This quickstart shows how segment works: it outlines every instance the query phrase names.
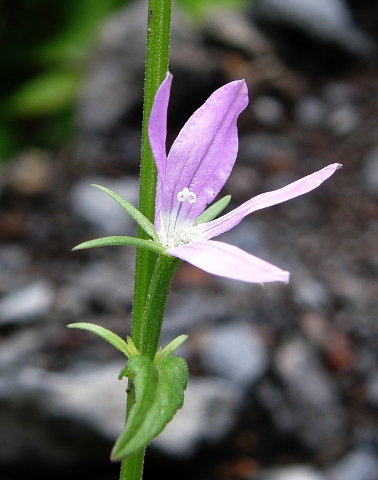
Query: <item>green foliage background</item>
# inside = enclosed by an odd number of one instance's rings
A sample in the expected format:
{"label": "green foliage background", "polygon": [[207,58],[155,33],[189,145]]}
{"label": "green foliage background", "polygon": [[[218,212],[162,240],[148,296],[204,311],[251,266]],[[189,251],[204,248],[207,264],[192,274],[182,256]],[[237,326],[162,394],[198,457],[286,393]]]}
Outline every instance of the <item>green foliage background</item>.
{"label": "green foliage background", "polygon": [[[128,4],[131,0],[59,0],[55,1],[41,0],[0,0],[0,56],[1,66],[0,101],[0,161],[4,161],[24,146],[31,145],[44,148],[57,149],[72,131],[72,111],[78,87],[94,44],[99,27],[106,16]],[[247,0],[176,0],[198,21],[212,8],[219,5],[240,8]]]}

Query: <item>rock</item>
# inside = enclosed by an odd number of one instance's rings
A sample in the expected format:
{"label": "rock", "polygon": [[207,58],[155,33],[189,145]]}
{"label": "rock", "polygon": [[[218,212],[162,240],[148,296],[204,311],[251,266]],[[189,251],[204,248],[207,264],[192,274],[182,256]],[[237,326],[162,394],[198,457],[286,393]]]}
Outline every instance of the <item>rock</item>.
{"label": "rock", "polygon": [[215,8],[210,10],[204,23],[204,29],[207,35],[229,46],[240,49],[253,56],[265,56],[273,53],[273,48],[269,41],[255,25],[246,19],[244,14],[233,9],[221,8],[219,4]]}
{"label": "rock", "polygon": [[295,424],[294,428],[296,433],[307,446],[315,451],[322,451],[329,446],[329,448],[345,435],[345,420],[344,413],[338,399],[337,392],[311,346],[301,339],[297,338],[282,345],[276,352],[274,359],[274,366],[277,373],[286,386],[289,404]]}
{"label": "rock", "polygon": [[201,443],[215,444],[220,441],[233,425],[236,420],[237,411],[242,397],[241,392],[235,384],[222,379],[214,378],[198,378],[190,377],[187,389],[185,393],[185,399],[183,408],[177,412],[175,416],[162,433],[151,444],[168,454],[183,457],[188,457],[194,454]]}
{"label": "rock", "polygon": [[0,246],[0,269],[2,273],[11,273],[13,274],[21,272],[24,267],[30,262],[30,257],[26,249],[22,246],[18,244],[13,243]]}
{"label": "rock", "polygon": [[245,165],[235,165],[228,179],[224,188],[224,192],[232,196],[232,200],[237,205],[239,205],[245,201],[253,197],[254,193],[259,190],[262,182],[260,173],[255,168]]}
{"label": "rock", "polygon": [[[76,294],[71,289],[64,291],[69,298],[73,295],[77,309],[83,309],[83,302],[96,305],[106,309],[110,311],[114,311],[118,308],[128,306],[131,302],[133,294],[133,284],[132,280],[134,264],[134,260],[131,256],[119,254],[114,262],[109,258],[92,262],[84,266],[81,271],[77,274],[71,287],[76,287]],[[63,302],[59,305],[63,312],[65,309],[64,305],[69,308],[63,298]]]}
{"label": "rock", "polygon": [[[146,19],[147,6],[144,1],[134,1],[108,19],[104,25],[98,39],[96,53],[83,84],[78,106],[77,117],[79,126],[82,131],[98,134],[107,134],[133,109],[141,108],[142,102],[145,55],[146,29]],[[171,45],[170,63],[173,71],[191,69],[198,72],[209,72],[214,69],[214,59],[211,55],[207,55],[200,45],[198,32],[176,6],[172,14]]]}
{"label": "rock", "polygon": [[370,375],[367,381],[366,388],[367,399],[374,407],[378,406],[378,371],[373,372],[375,373],[370,374]]}
{"label": "rock", "polygon": [[292,170],[296,166],[298,154],[296,145],[287,137],[278,134],[262,133],[249,133],[251,134],[241,136],[239,144],[238,158],[237,162],[244,163],[265,172],[271,172]]}
{"label": "rock", "polygon": [[315,96],[306,95],[299,98],[294,107],[294,117],[297,123],[305,128],[312,129],[318,128],[324,124],[327,108],[325,102],[321,99]]}
{"label": "rock", "polygon": [[126,395],[125,397],[126,382],[121,383],[118,379],[118,375],[126,362],[117,363],[109,363],[103,366],[85,366],[79,370],[60,374],[41,372],[35,370],[24,372],[26,382],[31,382],[30,378],[34,375],[37,377],[35,383],[47,393],[44,400],[47,409],[51,414],[75,419],[80,423],[86,423],[97,430],[104,437],[114,441],[122,430],[124,422]]}
{"label": "rock", "polygon": [[346,104],[341,106],[337,107],[330,112],[327,119],[327,125],[330,130],[334,135],[339,136],[346,135],[350,133],[354,130],[360,125],[361,121],[360,115],[357,109],[354,105],[350,104]]}
{"label": "rock", "polygon": [[357,28],[346,3],[342,0],[303,0],[299,2],[298,0],[287,0],[283,2],[280,0],[254,0],[252,4],[252,15],[259,21],[273,23],[277,25],[286,26],[296,29],[307,35],[325,43],[335,44],[347,51],[356,55],[363,55],[371,58],[375,53],[375,45],[371,39],[362,31]]}
{"label": "rock", "polygon": [[49,153],[45,151],[37,149],[31,149],[22,152],[12,159],[5,174],[6,178],[6,184],[14,191],[23,196],[36,196],[48,193],[53,184],[54,176],[54,165]]}
{"label": "rock", "polygon": [[327,103],[330,108],[337,107],[350,104],[354,102],[354,96],[353,91],[349,85],[344,82],[332,81],[326,83],[322,90],[322,96]]}
{"label": "rock", "polygon": [[85,220],[93,227],[97,228],[100,233],[104,235],[135,235],[136,229],[136,224],[126,211],[121,208],[112,198],[102,191],[92,186],[94,184],[106,187],[114,191],[131,203],[136,207],[138,203],[139,187],[138,179],[133,177],[123,177],[116,180],[103,177],[84,177],[74,185],[69,194],[71,206],[74,213]]}
{"label": "rock", "polygon": [[25,283],[25,269],[30,263],[30,258],[29,253],[23,245],[12,243],[2,245],[0,248],[0,270],[1,274],[0,279],[0,295],[7,295],[10,291],[18,288]]}
{"label": "rock", "polygon": [[276,127],[282,124],[284,120],[285,114],[284,108],[282,104],[279,100],[274,97],[266,95],[264,95],[255,99],[251,106],[254,115],[258,122],[265,126],[270,127]]}
{"label": "rock", "polygon": [[268,472],[263,475],[263,480],[328,480],[325,476],[313,468],[309,466],[292,466],[288,467],[280,467],[272,470]]}
{"label": "rock", "polygon": [[3,297],[0,301],[0,324],[3,325],[14,323],[28,323],[45,317],[48,313],[53,304],[55,293],[54,289],[51,284],[46,280],[38,280],[13,291]]}
{"label": "rock", "polygon": [[[100,442],[114,442],[124,426],[126,381],[120,382],[117,377],[125,362],[114,362],[103,365],[92,363],[83,364],[66,372],[57,373],[30,366],[21,366],[16,371],[14,362],[11,370],[9,363],[0,383],[0,417],[2,424],[0,431],[0,444],[8,447],[0,450],[0,463],[5,464],[13,461],[18,458],[29,458],[32,451],[37,459],[49,459],[59,465],[79,460],[84,461],[89,458],[95,459],[98,454],[97,448],[91,452],[91,446],[98,446]],[[219,442],[234,424],[242,396],[238,386],[225,380],[213,378],[199,379],[191,377],[185,396],[184,408],[180,410],[166,429],[153,443],[158,448],[169,454],[184,457],[192,455],[203,441],[211,444]],[[21,419],[30,413],[31,417],[26,422]],[[103,455],[109,455],[110,449],[109,444]],[[39,440],[35,445],[32,441],[33,435]],[[79,442],[84,442],[82,449],[78,448]],[[19,349],[20,340],[13,345]],[[4,355],[0,351],[0,359],[4,359]],[[61,428],[56,428],[57,423],[61,424]]]}
{"label": "rock", "polygon": [[302,272],[296,272],[291,279],[291,285],[293,292],[294,299],[300,308],[311,309],[317,310],[328,307],[331,300],[330,295],[325,285],[320,281],[314,278],[308,273],[307,273],[302,270]]}
{"label": "rock", "polygon": [[12,464],[22,459],[32,465],[36,465],[40,462],[46,467],[53,464],[55,468],[80,462],[105,460],[110,450],[110,445],[121,431],[124,423],[125,401],[125,383],[118,381],[117,376],[124,363],[115,363],[104,366],[98,365],[81,366],[81,370],[62,373],[53,373],[36,367],[26,366],[10,376],[3,376],[0,385],[1,420],[0,439],[0,464]]}
{"label": "rock", "polygon": [[334,466],[330,468],[328,472],[330,480],[374,480],[377,478],[378,470],[378,457],[376,451],[372,448],[367,446],[365,447],[357,447],[346,455],[338,462]]}
{"label": "rock", "polygon": [[375,197],[378,197],[378,147],[376,146],[368,152],[363,162],[362,171],[363,188],[366,192]]}
{"label": "rock", "polygon": [[265,378],[259,382],[255,389],[255,393],[260,402],[267,411],[268,411],[275,426],[281,434],[292,434],[296,428],[296,424],[295,413],[288,402],[282,389],[268,378]]}
{"label": "rock", "polygon": [[239,322],[233,322],[226,325],[219,326],[206,332],[202,338],[200,357],[204,367],[210,374],[214,374],[233,382],[243,389],[252,385],[263,375],[267,368],[269,363],[269,358],[267,350],[261,339],[258,335],[248,324]]}
{"label": "rock", "polygon": [[220,318],[230,313],[235,307],[235,299],[230,295],[216,295],[218,296],[209,295],[207,291],[194,289],[187,289],[183,292],[171,292],[168,300],[167,309],[163,325],[163,330],[169,331],[173,330],[187,333],[191,331],[195,328],[203,324],[210,325]]}
{"label": "rock", "polygon": [[355,102],[355,97],[353,89],[346,82],[328,82],[322,90],[322,96],[327,103],[328,108],[325,125],[331,132],[334,136],[340,136],[347,135],[355,130],[361,123],[361,116]]}
{"label": "rock", "polygon": [[0,369],[1,375],[0,386],[0,390],[7,384],[7,373],[17,371],[29,364],[32,356],[42,348],[46,341],[46,336],[42,334],[39,330],[33,329],[21,329],[8,336],[2,342],[0,352]]}

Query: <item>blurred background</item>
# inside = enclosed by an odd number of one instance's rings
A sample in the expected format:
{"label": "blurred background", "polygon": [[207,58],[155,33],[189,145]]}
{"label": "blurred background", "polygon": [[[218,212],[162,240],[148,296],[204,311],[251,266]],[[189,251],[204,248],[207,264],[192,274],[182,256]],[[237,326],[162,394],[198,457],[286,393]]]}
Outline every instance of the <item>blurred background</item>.
{"label": "blurred background", "polygon": [[[259,193],[279,187],[336,161],[344,167],[311,194],[251,215],[222,239],[292,272],[290,284],[251,285],[212,276],[183,263],[173,282],[161,342],[163,346],[179,334],[188,333],[189,339],[178,352],[189,362],[190,378],[184,408],[148,450],[144,479],[161,477],[206,480],[378,480],[378,248],[378,3],[372,0],[177,0],[174,4],[170,69],[174,76],[168,123],[168,144],[172,142],[187,118],[216,88],[233,79],[246,78],[251,103],[239,118],[240,147],[237,162],[223,193],[233,195],[231,208]],[[135,224],[118,205],[89,184],[106,185],[137,205],[147,1],[91,0],[56,2],[22,0],[0,3],[1,64],[0,100],[0,480],[19,480],[28,475],[44,480],[89,476],[94,480],[117,479],[119,466],[109,462],[110,449],[124,422],[126,383],[116,378],[125,361],[117,351],[93,335],[65,328],[69,322],[86,321],[99,324],[124,336],[129,333],[133,287],[134,249],[116,247],[71,253],[75,244],[103,235],[134,235]]]}

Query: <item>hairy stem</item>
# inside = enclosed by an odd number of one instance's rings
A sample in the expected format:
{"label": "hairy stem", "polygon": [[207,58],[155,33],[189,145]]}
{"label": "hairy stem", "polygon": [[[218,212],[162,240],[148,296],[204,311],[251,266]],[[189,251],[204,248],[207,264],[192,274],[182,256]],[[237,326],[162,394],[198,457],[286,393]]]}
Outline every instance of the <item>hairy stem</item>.
{"label": "hairy stem", "polygon": [[[157,172],[148,137],[148,121],[156,92],[158,88],[166,76],[168,69],[171,13],[172,0],[149,0],[148,11],[147,44],[144,98],[143,123],[142,128],[142,146],[140,180],[140,186],[139,209],[152,223],[154,219]],[[155,266],[156,254],[142,249],[137,249],[134,295],[133,312],[133,329],[132,336],[135,344],[138,349],[141,341],[140,320],[142,318],[150,281]],[[137,237],[147,239],[146,233],[139,228]]]}
{"label": "hairy stem", "polygon": [[[150,221],[154,221],[156,183],[157,179],[156,168],[148,137],[148,121],[156,92],[168,72],[170,35],[172,0],[148,0],[147,43],[144,94],[140,183],[139,209]],[[156,327],[151,327],[154,332],[151,338],[150,326],[145,321],[145,309],[151,281],[155,267],[157,255],[149,250],[137,248],[134,290],[133,311],[132,338],[137,348],[142,351],[146,350],[153,359],[152,351],[156,343],[156,347],[161,332],[157,335]],[[141,480],[143,472],[144,451],[122,461],[120,476],[120,480]],[[128,396],[126,411],[126,421],[133,403],[133,391]],[[142,239],[147,239],[145,232],[139,227],[137,236]],[[150,296],[149,304],[155,300]],[[160,295],[154,290],[153,295]],[[157,342],[150,339],[157,337]],[[130,389],[134,388],[129,381]],[[165,301],[169,290],[168,286]]]}

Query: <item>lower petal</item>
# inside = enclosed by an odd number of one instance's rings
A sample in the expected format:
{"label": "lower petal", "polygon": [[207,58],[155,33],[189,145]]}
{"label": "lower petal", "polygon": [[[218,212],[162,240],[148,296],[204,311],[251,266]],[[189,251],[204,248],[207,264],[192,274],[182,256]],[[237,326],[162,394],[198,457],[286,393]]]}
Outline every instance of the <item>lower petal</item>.
{"label": "lower petal", "polygon": [[209,273],[233,279],[254,283],[262,283],[274,281],[279,281],[287,283],[289,280],[289,272],[284,271],[273,265],[249,254],[237,247],[221,242],[209,240],[210,241],[198,241],[166,250],[171,255],[186,261],[197,267]]}

